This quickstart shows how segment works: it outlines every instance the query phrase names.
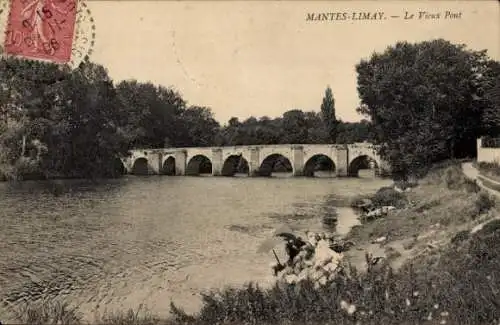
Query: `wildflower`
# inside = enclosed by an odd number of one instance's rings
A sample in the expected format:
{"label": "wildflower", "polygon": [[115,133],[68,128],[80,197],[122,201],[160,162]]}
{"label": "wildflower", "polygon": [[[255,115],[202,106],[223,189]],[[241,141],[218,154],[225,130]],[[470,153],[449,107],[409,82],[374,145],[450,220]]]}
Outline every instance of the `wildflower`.
{"label": "wildflower", "polygon": [[434,304],[433,308],[434,306],[434,309],[438,309],[439,308],[439,304]]}
{"label": "wildflower", "polygon": [[432,312],[430,312],[427,318],[428,321],[431,321],[433,319],[432,314]]}
{"label": "wildflower", "polygon": [[446,311],[443,312],[442,311],[440,315],[443,317],[445,317],[449,316],[449,313]]}
{"label": "wildflower", "polygon": [[418,291],[414,291],[413,294],[414,297],[418,297],[419,293]]}
{"label": "wildflower", "polygon": [[352,315],[356,310],[356,306],[354,304],[350,304],[343,300],[342,300],[340,304],[341,308],[342,309],[346,311],[349,315]]}
{"label": "wildflower", "polygon": [[442,325],[446,324],[446,320],[443,320],[439,323],[442,324],[444,324]]}
{"label": "wildflower", "polygon": [[409,306],[411,305],[410,301],[407,297],[406,299],[406,305]]}

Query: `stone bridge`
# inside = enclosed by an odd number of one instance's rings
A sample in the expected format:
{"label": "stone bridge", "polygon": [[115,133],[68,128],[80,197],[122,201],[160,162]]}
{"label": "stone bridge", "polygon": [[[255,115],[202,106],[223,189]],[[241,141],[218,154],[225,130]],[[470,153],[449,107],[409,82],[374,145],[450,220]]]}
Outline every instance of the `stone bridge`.
{"label": "stone bridge", "polygon": [[270,176],[277,166],[291,173],[295,176],[314,176],[315,171],[320,169],[333,171],[336,176],[357,176],[359,169],[372,168],[377,176],[389,173],[388,165],[380,159],[373,145],[369,143],[355,143],[346,145],[300,144],[265,145],[256,145],[217,147],[165,148],[159,149],[139,149],[131,150],[129,157],[121,159],[126,172],[131,174],[186,175],[210,174],[214,176],[233,176],[237,173],[243,173],[252,176]]}

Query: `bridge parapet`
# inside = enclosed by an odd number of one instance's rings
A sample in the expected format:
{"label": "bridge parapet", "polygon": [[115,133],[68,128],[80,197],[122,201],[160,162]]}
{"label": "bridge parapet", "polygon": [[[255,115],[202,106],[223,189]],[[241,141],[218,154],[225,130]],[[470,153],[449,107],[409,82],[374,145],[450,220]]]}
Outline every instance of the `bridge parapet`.
{"label": "bridge parapet", "polygon": [[281,156],[288,160],[293,169],[293,175],[298,176],[303,175],[307,169],[316,168],[318,156],[331,161],[337,176],[347,176],[357,174],[357,170],[361,165],[366,166],[366,162],[360,165],[359,162],[363,160],[375,162],[376,168],[388,165],[382,161],[377,152],[379,146],[368,143],[354,143],[352,144],[293,144],[259,145],[216,147],[195,147],[140,149],[130,150],[130,156],[122,159],[127,172],[132,173],[135,165],[139,162],[148,170],[147,174],[165,174],[165,170],[169,170],[168,175],[185,175],[190,167],[199,168],[200,163],[192,164],[193,159],[203,158],[211,163],[212,175],[216,176],[225,174],[232,169],[231,164],[246,162],[248,166],[248,174],[257,175],[265,162],[274,157]]}

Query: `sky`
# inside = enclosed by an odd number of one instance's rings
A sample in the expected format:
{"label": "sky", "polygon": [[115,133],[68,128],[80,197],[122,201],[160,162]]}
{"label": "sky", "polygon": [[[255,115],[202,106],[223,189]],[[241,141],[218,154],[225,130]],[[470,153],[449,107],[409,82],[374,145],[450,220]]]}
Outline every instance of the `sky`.
{"label": "sky", "polygon": [[[473,50],[487,49],[492,58],[500,60],[500,7],[497,1],[320,1],[316,2],[302,1],[147,1],[87,1],[96,28],[95,41],[91,60],[105,66],[114,81],[136,79],[175,88],[190,104],[210,107],[218,121],[224,124],[233,116],[243,119],[253,116],[276,117],[291,109],[319,110],[326,86],[332,87],[336,104],[337,117],[345,121],[359,121],[362,117],[355,112],[359,104],[355,66],[362,59],[367,59],[374,52],[379,52],[399,41],[418,42],[442,37],[454,43],[463,43]],[[359,17],[361,12],[382,13],[386,19],[372,20],[347,20],[307,21],[307,14],[345,12],[348,17]],[[420,10],[440,15],[434,19],[428,15],[418,20]],[[453,19],[445,18],[446,11],[455,14]],[[410,14],[414,14],[413,19],[403,19]]]}

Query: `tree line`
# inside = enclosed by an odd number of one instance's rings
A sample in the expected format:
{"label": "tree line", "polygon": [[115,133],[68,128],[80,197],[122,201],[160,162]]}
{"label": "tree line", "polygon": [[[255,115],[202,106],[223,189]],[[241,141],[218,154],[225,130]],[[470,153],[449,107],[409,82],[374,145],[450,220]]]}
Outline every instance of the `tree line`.
{"label": "tree line", "polygon": [[367,119],[352,123],[340,121],[336,116],[334,95],[331,88],[327,86],[322,101],[318,99],[318,111],[288,110],[279,117],[250,117],[242,121],[234,117],[222,126],[215,118],[209,107],[190,105],[175,89],[129,79],[114,84],[104,67],[86,60],[76,70],[62,65],[3,56],[0,62],[0,171],[6,178],[31,177],[47,178],[60,177],[81,177],[88,178],[117,176],[116,157],[125,156],[130,149],[141,148],[246,145],[292,143],[349,143],[367,141],[381,144],[380,155],[388,161],[397,177],[405,178],[421,171],[434,162],[441,160],[475,155],[475,140],[481,135],[500,135],[500,63],[489,58],[486,51],[472,51],[464,47],[441,39],[417,43],[400,42],[361,61],[355,66],[358,77],[358,89],[362,104],[356,110]]}
{"label": "tree line", "polygon": [[367,140],[369,136],[367,120],[357,123],[343,123],[335,118],[333,99],[323,114],[295,109],[286,112],[279,118],[259,117],[250,117],[243,121],[233,117],[223,126],[216,121],[210,108],[188,104],[178,91],[163,86],[129,80],[114,84],[103,66],[87,61],[75,69],[50,63],[4,56],[0,61],[0,172],[6,179],[29,178],[90,178],[118,176],[119,170],[116,157],[125,156],[130,149],[144,148],[210,146],[294,143],[331,143],[325,120],[334,120],[338,128],[338,141],[351,142]]}

